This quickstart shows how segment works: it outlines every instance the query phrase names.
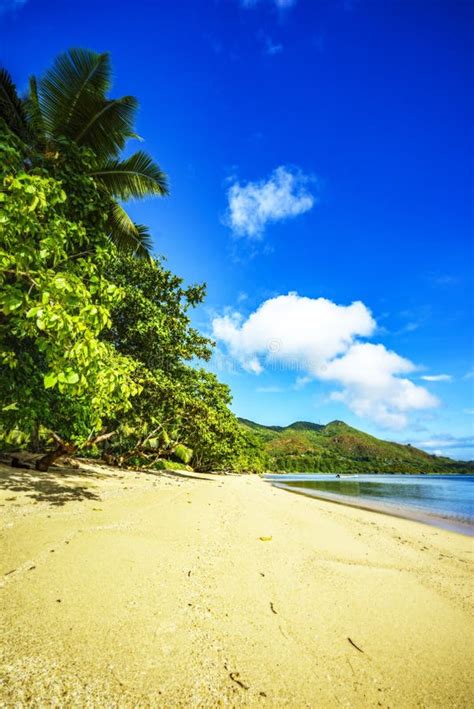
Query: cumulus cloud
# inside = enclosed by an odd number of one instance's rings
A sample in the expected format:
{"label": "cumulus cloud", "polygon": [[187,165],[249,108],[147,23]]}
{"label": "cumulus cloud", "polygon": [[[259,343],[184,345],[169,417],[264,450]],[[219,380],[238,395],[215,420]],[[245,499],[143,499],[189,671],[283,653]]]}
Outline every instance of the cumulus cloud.
{"label": "cumulus cloud", "polygon": [[253,239],[260,239],[268,223],[284,220],[304,213],[310,210],[315,204],[315,196],[309,191],[308,185],[315,180],[299,171],[292,170],[284,166],[280,166],[266,179],[241,185],[238,181],[231,185],[228,191],[228,208],[226,218],[226,222],[231,228],[236,236],[243,236]]}
{"label": "cumulus cloud", "polygon": [[334,382],[341,388],[331,394],[331,399],[342,401],[358,416],[371,419],[388,428],[400,429],[408,424],[408,412],[433,407],[440,402],[424,388],[416,385],[406,377],[417,369],[413,363],[381,345],[358,341],[374,334],[376,323],[369,309],[360,301],[347,305],[340,305],[323,298],[312,299],[292,293],[267,300],[245,319],[240,313],[232,313],[213,319],[213,336],[225,345],[230,355],[246,370],[259,375],[266,368],[284,367],[298,372],[298,383],[313,379]]}
{"label": "cumulus cloud", "polygon": [[438,400],[424,388],[416,385],[410,380],[400,375],[409,374],[416,369],[412,362],[387,349],[382,344],[358,343],[352,346],[345,355],[330,362],[320,373],[320,378],[335,381],[342,385],[342,390],[333,393],[331,399],[342,401],[358,416],[372,419],[381,426],[395,430],[403,429],[408,423],[407,412],[434,407],[438,404]]}
{"label": "cumulus cloud", "polygon": [[340,306],[324,298],[313,299],[291,293],[267,300],[245,320],[239,313],[233,313],[215,318],[212,323],[214,337],[226,344],[230,352],[244,367],[256,369],[262,371],[264,362],[282,363],[315,376],[322,366],[337,355],[346,351],[356,336],[368,336],[375,330],[376,324],[370,312],[362,302],[355,302],[348,306]]}
{"label": "cumulus cloud", "polygon": [[452,381],[452,376],[447,374],[440,374],[438,375],[424,375],[420,377],[422,380],[430,382],[448,382]]}

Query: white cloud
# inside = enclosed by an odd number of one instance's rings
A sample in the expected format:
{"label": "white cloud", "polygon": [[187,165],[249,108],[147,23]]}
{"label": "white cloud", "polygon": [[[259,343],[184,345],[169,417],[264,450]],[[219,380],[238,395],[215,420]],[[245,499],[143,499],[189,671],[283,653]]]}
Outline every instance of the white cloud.
{"label": "white cloud", "polygon": [[452,376],[447,374],[441,374],[439,375],[425,375],[420,377],[422,380],[430,382],[448,382],[452,381]]}
{"label": "white cloud", "polygon": [[294,386],[295,390],[299,390],[303,388],[312,381],[312,377],[308,376],[298,376],[296,379]]}
{"label": "white cloud", "polygon": [[284,392],[283,388],[276,386],[265,386],[261,387],[257,387],[256,391],[259,393],[281,393],[283,390]]}
{"label": "white cloud", "polygon": [[242,365],[246,370],[254,374],[261,374],[264,370],[257,357],[252,357],[243,362]]}
{"label": "white cloud", "polygon": [[386,427],[400,429],[407,425],[409,412],[436,406],[440,402],[424,388],[416,385],[405,376],[414,372],[416,368],[412,362],[387,349],[381,344],[359,342],[358,338],[372,336],[376,329],[376,323],[367,307],[360,300],[344,307],[324,298],[313,299],[292,293],[267,300],[245,320],[238,312],[213,319],[213,337],[225,344],[230,355],[246,370],[259,374],[267,367],[282,367],[298,371],[297,387],[312,379],[337,382],[342,388],[332,393],[331,399],[342,401],[357,415],[371,419]]}
{"label": "white cloud", "polygon": [[438,438],[436,439],[430,439],[422,441],[417,441],[415,445],[422,448],[426,448],[430,449],[435,448],[438,446],[442,446],[449,447],[453,442],[449,439]]}
{"label": "white cloud", "polygon": [[310,210],[315,202],[315,196],[309,192],[308,185],[315,180],[299,171],[292,170],[280,165],[267,179],[242,185],[236,181],[228,190],[228,206],[226,221],[236,236],[245,236],[251,239],[260,239],[268,223],[284,220],[301,214]]}
{"label": "white cloud", "polygon": [[356,336],[368,336],[375,330],[376,324],[370,312],[362,302],[355,302],[348,306],[340,306],[324,298],[312,299],[292,293],[267,300],[245,320],[237,313],[229,314],[213,319],[213,336],[226,344],[230,352],[243,366],[248,368],[250,363],[257,361],[263,371],[262,361],[273,363],[283,363],[287,366],[315,376],[320,367],[339,354],[346,351]]}
{"label": "white cloud", "polygon": [[410,441],[412,445],[425,450],[430,454],[439,455],[446,455],[450,457],[454,457],[459,460],[465,460],[469,461],[474,459],[474,435],[458,437],[448,433],[440,433],[432,438],[425,440],[414,440]]}
{"label": "white cloud", "polygon": [[415,369],[413,363],[392,351],[387,350],[383,344],[357,343],[350,347],[346,354],[328,363],[319,375],[321,379],[333,380],[342,385],[343,389],[333,393],[332,398],[343,402],[358,416],[371,419],[384,427],[396,430],[404,428],[408,422],[407,415],[409,411],[431,408],[438,404],[438,400],[424,388],[416,385],[410,380],[400,375],[412,373]]}
{"label": "white cloud", "polygon": [[439,437],[415,442],[418,447],[430,449],[443,448],[470,448],[474,447],[474,436],[469,436],[457,437],[450,434],[441,434]]}

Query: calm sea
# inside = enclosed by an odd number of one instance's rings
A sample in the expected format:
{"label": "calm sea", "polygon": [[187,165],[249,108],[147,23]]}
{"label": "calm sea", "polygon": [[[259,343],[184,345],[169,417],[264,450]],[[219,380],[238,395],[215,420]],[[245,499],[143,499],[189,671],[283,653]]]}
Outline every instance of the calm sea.
{"label": "calm sea", "polygon": [[307,474],[265,475],[265,479],[278,487],[311,496],[380,511],[437,525],[467,534],[474,535],[474,476],[468,475],[459,476],[453,475],[342,475],[337,479],[335,475]]}

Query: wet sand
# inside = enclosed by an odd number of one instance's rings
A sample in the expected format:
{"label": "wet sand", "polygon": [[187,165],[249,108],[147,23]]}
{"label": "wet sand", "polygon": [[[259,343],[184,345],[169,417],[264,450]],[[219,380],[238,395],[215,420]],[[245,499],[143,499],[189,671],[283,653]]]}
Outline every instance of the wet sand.
{"label": "wet sand", "polygon": [[341,494],[337,494],[316,490],[302,489],[272,478],[271,483],[278,488],[284,489],[290,492],[339,504],[379,513],[432,525],[439,528],[457,532],[474,538],[474,525],[467,521],[458,519],[452,516],[444,516],[430,512],[419,510],[417,508],[381,500],[373,500],[363,496],[359,497]]}
{"label": "wet sand", "polygon": [[292,494],[269,485],[255,476],[182,476],[132,472],[91,465],[86,470],[55,469],[46,474],[0,467],[0,575],[1,659],[0,706],[185,707],[244,706],[295,707],[472,707],[474,692],[473,538],[413,522]]}

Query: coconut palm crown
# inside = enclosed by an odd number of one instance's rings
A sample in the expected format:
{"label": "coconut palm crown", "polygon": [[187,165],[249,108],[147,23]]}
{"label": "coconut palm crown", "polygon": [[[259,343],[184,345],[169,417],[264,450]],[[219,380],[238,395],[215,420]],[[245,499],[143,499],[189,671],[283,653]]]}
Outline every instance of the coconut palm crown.
{"label": "coconut palm crown", "polygon": [[138,102],[132,95],[113,99],[107,97],[111,87],[110,56],[106,53],[99,54],[88,49],[72,49],[58,56],[52,67],[38,81],[34,76],[30,79],[28,96],[20,98],[8,71],[0,68],[0,114],[10,129],[26,144],[48,155],[61,152],[61,141],[65,139],[89,150],[94,156],[94,163],[89,173],[100,189],[104,190],[110,197],[108,224],[111,239],[121,250],[134,253],[138,257],[148,257],[151,249],[151,238],[146,228],[133,222],[121,204],[131,199],[168,195],[168,187],[166,175],[145,151],[137,151],[125,159],[120,156],[128,139],[138,137],[133,129]]}

